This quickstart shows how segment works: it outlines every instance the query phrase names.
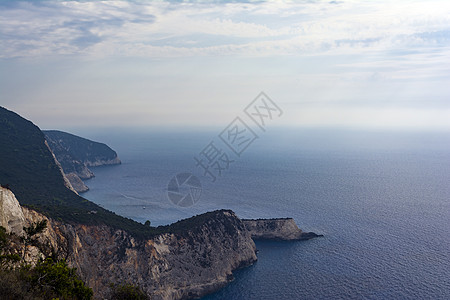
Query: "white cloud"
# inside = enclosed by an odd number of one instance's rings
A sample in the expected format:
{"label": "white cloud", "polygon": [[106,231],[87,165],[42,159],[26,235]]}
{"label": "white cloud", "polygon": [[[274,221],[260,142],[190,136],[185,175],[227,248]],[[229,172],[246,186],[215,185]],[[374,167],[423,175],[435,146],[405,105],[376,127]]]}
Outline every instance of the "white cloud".
{"label": "white cloud", "polygon": [[[68,54],[97,55],[108,47],[107,55],[178,56],[205,55],[253,55],[257,53],[268,56],[289,54],[296,55],[307,53],[341,50],[347,53],[357,53],[366,48],[382,50],[404,47],[422,47],[444,43],[449,45],[450,21],[448,1],[413,2],[409,1],[387,2],[370,2],[347,1],[337,4],[326,2],[286,2],[207,4],[195,3],[181,4],[115,1],[69,2],[20,3],[1,10],[0,31],[2,35],[1,57]],[[191,49],[192,39],[186,38],[186,43],[177,46],[160,44],[162,38],[189,37],[194,35],[203,37],[200,43],[202,49]],[[99,38],[90,47],[80,42],[88,35]],[[216,45],[223,36],[228,37],[222,45]],[[29,41],[43,41],[36,44]],[[432,33],[441,32],[441,36]],[[141,50],[135,51],[135,46]],[[66,45],[73,44],[73,48]]]}

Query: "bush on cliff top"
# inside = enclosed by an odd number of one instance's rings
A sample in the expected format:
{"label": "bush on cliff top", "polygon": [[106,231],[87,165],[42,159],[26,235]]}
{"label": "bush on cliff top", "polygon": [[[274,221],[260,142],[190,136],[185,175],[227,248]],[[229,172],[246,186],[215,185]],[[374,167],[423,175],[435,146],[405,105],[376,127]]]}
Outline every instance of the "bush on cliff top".
{"label": "bush on cliff top", "polygon": [[116,285],[112,284],[111,287],[111,294],[109,298],[109,299],[114,300],[147,300],[151,299],[140,289],[140,287],[129,284],[122,284]]}

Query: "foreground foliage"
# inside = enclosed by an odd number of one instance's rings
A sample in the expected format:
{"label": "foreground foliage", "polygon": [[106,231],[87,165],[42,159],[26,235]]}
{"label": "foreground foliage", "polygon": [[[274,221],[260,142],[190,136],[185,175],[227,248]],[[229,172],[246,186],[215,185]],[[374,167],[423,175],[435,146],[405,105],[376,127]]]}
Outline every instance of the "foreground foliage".
{"label": "foreground foliage", "polygon": [[25,236],[20,238],[12,234],[7,234],[5,228],[0,227],[0,299],[70,299],[83,300],[91,299],[93,295],[93,290],[86,286],[76,273],[76,269],[69,267],[64,259],[58,259],[55,253],[45,259],[40,259],[34,267],[25,263],[24,255],[21,260],[19,255],[13,252],[18,249],[11,246],[21,240],[23,243],[24,253],[31,242],[39,248],[43,245],[38,245],[34,239],[36,235],[44,231],[47,225],[45,221],[41,221],[24,228]]}
{"label": "foreground foliage", "polygon": [[50,258],[39,261],[35,267],[24,265],[15,269],[4,269],[0,270],[0,299],[75,299],[79,300],[92,299],[93,293],[92,289],[86,286],[76,273],[75,268],[70,268],[64,260],[58,261],[54,261]]}

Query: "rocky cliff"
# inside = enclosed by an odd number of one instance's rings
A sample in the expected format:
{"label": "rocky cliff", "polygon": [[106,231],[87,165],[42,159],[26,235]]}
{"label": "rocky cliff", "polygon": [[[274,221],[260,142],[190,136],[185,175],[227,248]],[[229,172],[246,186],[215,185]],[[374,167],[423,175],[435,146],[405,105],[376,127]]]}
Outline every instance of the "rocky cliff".
{"label": "rocky cliff", "polygon": [[253,239],[264,239],[287,240],[305,240],[321,236],[316,234],[312,232],[304,232],[300,229],[299,229],[293,218],[277,218],[273,219],[243,219],[242,221],[245,227],[249,232]]}
{"label": "rocky cliff", "polygon": [[[23,208],[26,225],[47,219],[48,228],[39,237],[40,244],[47,245],[47,253],[50,248],[57,249],[59,256],[67,258],[70,265],[76,267],[84,281],[93,289],[96,298],[103,299],[108,295],[110,283],[131,283],[139,286],[153,299],[189,299],[201,297],[222,287],[233,278],[232,271],[238,268],[248,266],[257,260],[255,244],[242,222],[232,211],[224,210],[216,211],[198,216],[176,223],[173,233],[164,233],[149,239],[136,239],[123,230],[115,230],[107,226],[93,226],[69,224],[53,220],[27,208]],[[43,253],[35,247],[29,245],[27,261],[36,260]],[[188,225],[197,224],[189,228],[182,228]]]}
{"label": "rocky cliff", "polygon": [[154,299],[188,299],[201,297],[222,287],[233,278],[232,271],[252,264],[257,260],[255,244],[241,220],[231,210],[221,210],[203,214],[160,228],[161,234],[156,234],[151,238],[136,238],[123,230],[104,225],[87,225],[62,222],[45,216],[29,208],[21,207],[10,189],[0,188],[0,225],[17,235],[22,235],[22,228],[45,220],[48,226],[37,238],[38,243],[24,244],[20,239],[16,239],[13,252],[24,256],[25,261],[33,265],[41,257],[45,257],[55,252],[61,258],[66,259],[71,267],[76,267],[83,280],[94,290],[95,297],[101,299],[107,298],[110,284],[130,283],[138,286]]}
{"label": "rocky cliff", "polygon": [[88,187],[83,183],[82,179],[88,179],[94,177],[94,173],[88,168],[98,166],[120,164],[121,162],[116,152],[106,145],[64,132],[53,130],[44,131],[45,137],[51,150],[54,154],[61,165],[66,176],[75,190],[78,192],[84,192],[88,190]]}
{"label": "rocky cliff", "polygon": [[17,235],[22,235],[23,229],[25,222],[25,218],[20,205],[14,195],[9,189],[0,186],[0,226],[4,227],[7,233],[13,233]]}

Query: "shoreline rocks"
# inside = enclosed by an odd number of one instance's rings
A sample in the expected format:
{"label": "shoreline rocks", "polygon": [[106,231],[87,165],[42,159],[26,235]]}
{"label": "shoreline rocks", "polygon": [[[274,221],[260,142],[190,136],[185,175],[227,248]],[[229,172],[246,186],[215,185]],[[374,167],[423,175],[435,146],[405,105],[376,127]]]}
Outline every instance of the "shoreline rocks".
{"label": "shoreline rocks", "polygon": [[306,240],[314,238],[324,236],[322,235],[318,235],[313,232],[304,232],[300,229],[292,218],[275,218],[273,219],[242,219],[243,224],[250,233],[253,239],[257,240],[260,239],[283,240],[289,241],[298,240]]}

